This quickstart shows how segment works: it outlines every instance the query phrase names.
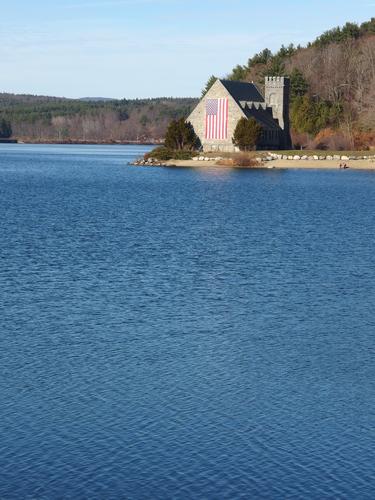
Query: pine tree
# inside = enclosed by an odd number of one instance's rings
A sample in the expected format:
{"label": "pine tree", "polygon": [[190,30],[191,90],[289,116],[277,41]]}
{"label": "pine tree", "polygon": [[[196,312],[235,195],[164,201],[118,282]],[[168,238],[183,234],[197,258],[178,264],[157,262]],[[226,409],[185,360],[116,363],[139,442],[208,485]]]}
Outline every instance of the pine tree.
{"label": "pine tree", "polygon": [[297,97],[302,96],[306,94],[308,90],[308,84],[302,73],[299,69],[295,68],[294,68],[290,74],[291,96],[292,100]]}
{"label": "pine tree", "polygon": [[7,139],[11,137],[12,135],[12,130],[11,123],[5,119],[3,117],[0,121],[0,138],[5,139]]}
{"label": "pine tree", "polygon": [[202,98],[207,93],[217,80],[217,77],[213,75],[208,79],[208,80],[203,90],[202,91]]}
{"label": "pine tree", "polygon": [[179,150],[191,151],[199,147],[199,139],[195,133],[194,129],[191,123],[187,123],[184,118],[180,118],[171,122],[168,127],[165,138],[165,147],[169,149],[174,151]]}
{"label": "pine tree", "polygon": [[262,128],[253,117],[247,119],[243,117],[239,121],[234,132],[233,140],[233,144],[238,147],[242,151],[249,151],[255,149],[260,138],[262,132]]}

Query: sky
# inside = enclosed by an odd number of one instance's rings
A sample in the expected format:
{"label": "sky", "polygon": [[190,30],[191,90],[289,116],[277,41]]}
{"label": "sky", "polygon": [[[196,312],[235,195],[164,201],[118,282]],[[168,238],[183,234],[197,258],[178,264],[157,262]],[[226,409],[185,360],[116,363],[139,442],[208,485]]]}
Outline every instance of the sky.
{"label": "sky", "polygon": [[250,57],[264,48],[276,50],[283,44],[305,44],[326,30],[349,21],[362,22],[375,16],[375,0],[199,0],[12,0],[0,0],[0,92],[63,96],[76,98],[89,96],[94,97],[135,98],[166,96],[183,97],[198,96],[210,75],[224,77],[236,64],[245,64]]}

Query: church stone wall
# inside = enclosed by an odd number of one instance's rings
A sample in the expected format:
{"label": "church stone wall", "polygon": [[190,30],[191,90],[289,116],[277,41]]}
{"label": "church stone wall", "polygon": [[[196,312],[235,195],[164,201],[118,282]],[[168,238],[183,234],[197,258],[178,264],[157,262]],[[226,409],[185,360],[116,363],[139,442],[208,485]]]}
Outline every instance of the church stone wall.
{"label": "church stone wall", "polygon": [[[194,129],[202,144],[204,152],[234,152],[238,150],[233,144],[232,141],[233,134],[239,120],[246,115],[241,110],[236,102],[218,79],[186,120],[193,125]],[[206,99],[224,98],[228,98],[228,140],[205,140],[205,115]]]}
{"label": "church stone wall", "polygon": [[[235,152],[239,150],[233,145],[232,140],[236,126],[241,118],[246,116],[241,108],[234,99],[220,80],[217,80],[190,115],[187,119],[193,126],[195,131],[201,142],[204,152]],[[255,103],[249,103],[257,109],[261,109],[265,113],[270,113],[279,127],[275,132],[273,126],[269,129],[265,128],[262,138],[258,147],[260,149],[291,149],[292,146],[289,127],[289,112],[290,82],[288,78],[284,77],[266,77],[265,82],[265,102]],[[206,99],[226,98],[228,98],[228,140],[205,140],[205,123]]]}

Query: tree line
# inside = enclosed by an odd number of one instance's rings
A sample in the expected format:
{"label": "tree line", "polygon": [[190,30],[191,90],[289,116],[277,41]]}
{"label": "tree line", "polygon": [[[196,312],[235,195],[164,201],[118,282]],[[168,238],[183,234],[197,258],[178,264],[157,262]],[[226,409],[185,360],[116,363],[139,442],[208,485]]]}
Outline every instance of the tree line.
{"label": "tree line", "polygon": [[179,117],[188,115],[190,111],[197,103],[197,99],[189,98],[172,98],[104,100],[97,101],[36,96],[28,96],[8,94],[0,94],[0,116],[12,126],[14,136],[22,140],[63,142],[76,141],[88,141],[109,142],[163,140],[167,125],[170,121]]}
{"label": "tree line", "polygon": [[[247,65],[236,65],[226,77],[232,80],[253,81],[262,89],[265,76],[289,76],[291,81],[291,115],[292,137],[297,145],[314,147],[347,148],[365,148],[375,144],[375,17],[361,24],[347,23],[342,27],[337,27],[327,31],[306,46],[283,45],[278,51],[274,52],[266,48],[248,59]],[[206,93],[216,80],[216,76],[211,76],[203,90],[202,95]]]}
{"label": "tree line", "polygon": [[[262,89],[265,76],[289,76],[291,80],[291,113],[292,136],[294,143],[302,146],[340,148],[367,147],[375,144],[375,18],[361,24],[350,23],[328,30],[306,46],[283,45],[276,53],[266,48],[249,58],[246,64],[235,66],[226,78],[235,80],[253,81]],[[160,141],[164,138],[169,123],[181,117],[186,117],[199,101],[193,98],[179,99],[167,98],[127,100],[84,100],[24,95],[0,94],[0,119],[3,120],[0,131],[1,136],[9,135],[9,128],[18,139],[44,142],[95,141],[101,142],[142,141]],[[211,76],[202,92],[206,93],[216,80],[216,76]]]}

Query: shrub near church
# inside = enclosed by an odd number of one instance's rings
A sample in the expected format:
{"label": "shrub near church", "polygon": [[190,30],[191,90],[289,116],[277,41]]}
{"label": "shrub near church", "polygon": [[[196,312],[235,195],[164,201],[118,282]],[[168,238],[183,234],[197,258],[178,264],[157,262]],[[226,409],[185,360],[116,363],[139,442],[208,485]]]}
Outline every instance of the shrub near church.
{"label": "shrub near church", "polygon": [[200,144],[199,139],[195,133],[193,126],[183,118],[177,120],[173,120],[169,125],[166,133],[165,142],[165,146],[167,149],[179,151],[183,150],[186,151],[192,151],[199,148]]}
{"label": "shrub near church", "polygon": [[236,127],[232,141],[234,145],[238,147],[242,151],[248,151],[256,149],[258,143],[262,133],[262,127],[258,124],[254,118],[241,118]]}
{"label": "shrub near church", "polygon": [[146,159],[151,158],[162,161],[166,161],[171,159],[186,160],[192,158],[195,153],[193,152],[200,148],[200,143],[199,139],[195,133],[193,126],[183,118],[176,120],[172,120],[167,129],[164,145],[156,148],[145,156]]}

